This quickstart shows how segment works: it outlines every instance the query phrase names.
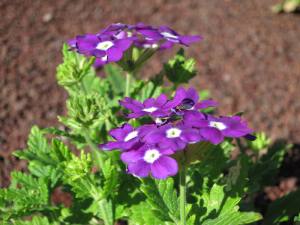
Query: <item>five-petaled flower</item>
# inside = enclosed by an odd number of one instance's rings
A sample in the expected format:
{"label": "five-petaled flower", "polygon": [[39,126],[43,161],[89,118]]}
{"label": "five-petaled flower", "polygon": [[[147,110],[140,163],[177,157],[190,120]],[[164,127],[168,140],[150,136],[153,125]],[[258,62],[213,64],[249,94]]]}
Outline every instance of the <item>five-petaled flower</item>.
{"label": "five-petaled flower", "polygon": [[174,152],[167,148],[163,149],[155,145],[144,145],[136,150],[126,151],[121,154],[121,158],[123,162],[127,163],[128,167],[128,172],[137,176],[142,177],[146,177],[151,173],[154,178],[160,179],[164,179],[168,177],[168,176],[172,176],[176,174],[178,170],[178,166],[176,160],[169,156]]}

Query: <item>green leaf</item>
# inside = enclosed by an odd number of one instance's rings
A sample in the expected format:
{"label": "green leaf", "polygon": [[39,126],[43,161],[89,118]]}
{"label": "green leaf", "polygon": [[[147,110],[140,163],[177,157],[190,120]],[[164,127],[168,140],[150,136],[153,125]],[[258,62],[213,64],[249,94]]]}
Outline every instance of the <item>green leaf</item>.
{"label": "green leaf", "polygon": [[50,148],[48,145],[47,140],[43,135],[42,131],[37,127],[33,126],[30,133],[27,144],[27,149],[14,152],[13,154],[18,157],[29,161],[34,160],[40,161],[41,163],[48,164],[54,164],[53,159],[49,158]]}
{"label": "green leaf", "polygon": [[282,141],[277,141],[270,147],[269,148],[266,154],[261,157],[256,163],[251,166],[250,165],[249,171],[250,189],[253,192],[257,191],[262,187],[266,185],[271,185],[273,184],[275,179],[273,178],[275,177],[282,162],[285,154],[292,146]]}
{"label": "green leaf", "polygon": [[103,199],[99,199],[101,200],[95,200],[92,204],[86,211],[87,212],[91,212],[95,215],[96,215],[103,220],[105,225],[113,225],[114,223],[114,218],[113,205],[111,200]]}
{"label": "green leaf", "polygon": [[296,214],[300,212],[300,206],[299,202],[300,196],[300,190],[299,190],[292,192],[285,196],[276,200],[269,205],[266,214],[264,218],[263,224],[267,225],[270,224],[278,224],[285,218],[293,218]]}
{"label": "green leaf", "polygon": [[242,196],[245,192],[245,190],[248,184],[248,176],[249,166],[248,157],[241,155],[236,162],[236,164],[229,169],[229,172],[227,177],[226,178],[226,184],[225,188],[226,192],[230,193],[230,194],[234,195],[238,194],[238,196]]}
{"label": "green leaf", "polygon": [[[192,171],[195,172],[197,171],[201,177],[209,177],[213,180],[220,177],[223,171],[223,170],[227,168],[230,161],[229,154],[234,147],[225,141],[220,145],[215,146],[207,142],[201,142],[197,144],[189,145],[188,147],[188,151],[186,151],[187,163],[192,165]],[[196,182],[200,180],[196,176],[191,182]],[[179,160],[180,156],[175,156]]]}
{"label": "green leaf", "polygon": [[101,192],[100,187],[97,187],[94,178],[91,173],[92,166],[92,162],[90,154],[86,154],[82,151],[79,157],[74,155],[72,155],[72,159],[64,163],[64,168],[63,179],[64,183],[70,185],[72,190],[75,194],[76,197],[81,199],[84,198],[101,198],[97,196],[100,196]]}
{"label": "green leaf", "polygon": [[153,212],[151,207],[148,203],[144,202],[142,202],[137,205],[134,205],[130,208],[131,212],[129,219],[129,225],[159,225],[166,224],[156,216]]}
{"label": "green leaf", "polygon": [[125,89],[125,80],[124,71],[119,67],[115,65],[111,64],[107,64],[104,68],[107,78],[111,85],[114,93],[118,94],[116,95],[121,95],[121,93],[123,93]]}
{"label": "green leaf", "polygon": [[103,196],[107,198],[109,196],[113,196],[117,194],[119,183],[119,171],[117,170],[117,166],[114,161],[110,158],[106,159],[102,169],[103,171],[104,177],[105,179],[103,189]]}
{"label": "green leaf", "polygon": [[177,85],[182,83],[186,83],[196,75],[195,64],[195,60],[192,58],[189,59],[185,58],[183,49],[180,49],[175,56],[166,63],[164,65],[164,70],[168,79]]}
{"label": "green leaf", "polygon": [[148,178],[150,179],[144,179],[141,186],[141,190],[147,197],[147,201],[151,206],[154,214],[160,219],[164,221],[173,221],[177,223],[179,217],[178,202],[177,193],[174,187],[174,182],[172,178],[169,178],[165,180],[155,180]]}
{"label": "green leaf", "polygon": [[25,174],[20,172],[12,172],[11,176],[12,182],[9,188],[5,189],[0,189],[0,200],[1,204],[0,213],[0,218],[4,220],[8,220],[11,218],[16,218],[31,214],[36,212],[52,210],[48,204],[49,192],[47,184],[42,178],[37,179],[30,175]]}
{"label": "green leaf", "polygon": [[92,66],[94,62],[94,58],[87,59],[87,58],[79,54],[74,51],[70,51],[68,45],[64,44],[62,52],[63,54],[63,63],[58,66],[57,69],[57,73],[56,77],[59,85],[63,86],[69,93],[70,94],[76,93],[76,88],[78,92],[78,88],[79,87],[74,87],[80,85],[81,80],[86,76],[89,74],[95,74],[95,72],[92,67]]}
{"label": "green leaf", "polygon": [[68,131],[61,130],[55,127],[47,127],[49,128],[45,128],[41,131],[47,134],[51,134],[56,135],[61,137],[65,137],[71,139],[71,141],[72,141],[80,143],[85,143],[85,139],[82,136],[69,133]]}
{"label": "green leaf", "polygon": [[43,131],[36,127],[33,127],[29,136],[27,149],[19,151],[13,153],[18,157],[29,161],[29,165],[28,167],[30,172],[37,177],[42,178],[53,188],[59,181],[61,177],[63,172],[62,163],[71,159],[72,152],[65,146],[63,142],[57,139],[53,139],[51,145],[47,144],[47,139],[43,135]]}
{"label": "green leaf", "polygon": [[270,146],[271,141],[267,136],[265,133],[262,132],[260,133],[255,134],[256,138],[256,140],[252,141],[248,141],[247,144],[253,151],[257,153],[264,150]]}
{"label": "green leaf", "polygon": [[18,220],[11,223],[14,225],[59,225],[59,223],[55,222],[49,222],[48,218],[47,217],[35,216],[34,216],[31,221],[25,221],[22,219],[23,220]]}
{"label": "green leaf", "polygon": [[300,222],[300,212],[298,215],[294,217],[294,222]]}
{"label": "green leaf", "polygon": [[250,223],[263,219],[259,213],[251,212],[240,212],[239,209],[238,204],[242,198],[236,196],[232,197],[226,194],[224,190],[224,187],[216,184],[214,184],[210,191],[203,193],[202,197],[203,205],[206,209],[206,213],[202,217],[201,224],[206,225],[214,225],[233,224],[237,225]]}
{"label": "green leaf", "polygon": [[83,94],[79,94],[72,97],[67,101],[68,117],[59,117],[60,122],[64,123],[64,124],[72,129],[78,131],[76,132],[81,133],[81,129],[85,127],[93,127],[98,126],[105,121],[107,115],[106,114],[107,104],[105,107],[105,100],[97,94],[91,94],[87,95]]}
{"label": "green leaf", "polygon": [[27,144],[28,145],[28,149],[24,151],[18,151],[14,153],[14,155],[23,159],[25,159],[30,160],[33,154],[40,152],[43,153],[48,153],[49,151],[49,149],[46,138],[43,137],[43,133],[41,132],[37,126],[33,126],[30,132],[30,133]]}

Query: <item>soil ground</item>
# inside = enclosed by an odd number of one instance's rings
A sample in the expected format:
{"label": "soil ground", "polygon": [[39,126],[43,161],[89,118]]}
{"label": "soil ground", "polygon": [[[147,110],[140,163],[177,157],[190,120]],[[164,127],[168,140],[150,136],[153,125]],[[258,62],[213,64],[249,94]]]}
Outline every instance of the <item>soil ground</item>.
{"label": "soil ground", "polygon": [[[198,60],[199,75],[191,83],[197,87],[210,90],[212,97],[220,102],[221,113],[232,113],[243,110],[247,119],[256,131],[264,131],[274,140],[283,138],[292,143],[300,143],[300,93],[298,88],[300,84],[300,46],[299,42],[300,32],[300,16],[296,14],[272,14],[270,7],[278,0],[251,0],[247,1],[229,0],[154,0],[150,1],[116,0],[1,0],[0,7],[0,116],[0,186],[7,185],[11,168],[24,168],[24,164],[11,156],[11,152],[16,149],[24,148],[29,129],[34,124],[44,127],[57,124],[56,116],[65,112],[64,102],[67,94],[55,83],[55,68],[62,61],[60,52],[63,42],[79,34],[98,31],[112,22],[134,23],[141,22],[156,25],[167,25],[184,34],[200,34],[205,38],[202,42],[194,45],[186,51]],[[146,76],[160,66],[160,57],[156,57],[148,66]],[[299,172],[281,172],[286,177],[299,177]],[[292,153],[299,156],[299,144]],[[171,54],[166,53],[162,58],[164,59]],[[299,160],[293,163],[299,164]]]}

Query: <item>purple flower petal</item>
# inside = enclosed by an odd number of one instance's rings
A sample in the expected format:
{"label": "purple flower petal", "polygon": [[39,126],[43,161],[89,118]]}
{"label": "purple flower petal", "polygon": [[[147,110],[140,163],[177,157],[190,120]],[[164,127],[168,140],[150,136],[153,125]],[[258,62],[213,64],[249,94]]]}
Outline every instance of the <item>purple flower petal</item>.
{"label": "purple flower petal", "polygon": [[123,54],[121,50],[115,47],[112,47],[108,49],[107,52],[108,57],[108,61],[112,62],[116,62],[120,60],[122,58]]}
{"label": "purple flower petal", "polygon": [[172,48],[174,46],[174,42],[168,41],[166,41],[160,45],[160,49],[162,50]]}
{"label": "purple flower petal", "polygon": [[115,149],[120,149],[121,147],[121,143],[119,142],[109,142],[105,144],[103,144],[99,146],[102,150],[107,151]]}
{"label": "purple flower petal", "polygon": [[148,143],[157,143],[161,141],[161,140],[165,138],[165,132],[162,130],[157,130],[153,132],[151,132],[147,135],[145,136],[144,140]]}
{"label": "purple flower petal", "polygon": [[162,38],[162,36],[157,30],[152,28],[153,29],[147,28],[149,29],[142,28],[144,29],[138,29],[138,32],[145,36],[147,38],[149,38],[153,40],[158,40]]}
{"label": "purple flower petal", "polygon": [[204,100],[200,102],[195,105],[195,109],[203,109],[211,107],[215,107],[219,104],[215,101],[213,100]]}
{"label": "purple flower petal", "polygon": [[182,134],[181,136],[182,140],[187,141],[185,142],[192,143],[197,142],[203,139],[201,135],[200,136],[200,132],[196,129],[185,129]]}
{"label": "purple flower petal", "polygon": [[100,58],[96,58],[94,63],[94,67],[96,67],[97,68],[102,66],[106,64],[107,62],[107,60],[104,60]]}
{"label": "purple flower petal", "polygon": [[117,48],[122,50],[123,51],[127,50],[131,45],[133,41],[129,39],[122,39],[114,41],[114,46]]}
{"label": "purple flower petal", "polygon": [[224,139],[224,135],[223,137],[222,132],[215,128],[209,127],[208,128],[204,128],[200,129],[200,133],[203,137],[205,139],[214,144],[218,144],[222,142]]}
{"label": "purple flower petal", "polygon": [[137,150],[133,150],[131,151],[123,152],[121,155],[121,160],[126,163],[133,163],[138,161],[143,158],[144,152],[144,151]]}
{"label": "purple flower petal", "polygon": [[158,96],[156,100],[156,103],[161,106],[165,104],[168,100],[167,96],[164,94],[162,94]]}
{"label": "purple flower petal", "polygon": [[157,179],[166,179],[167,177],[176,175],[178,171],[178,166],[176,160],[170,157],[166,156],[162,156],[154,162],[151,166],[151,172],[153,177]]}
{"label": "purple flower petal", "polygon": [[143,109],[143,104],[138,101],[132,99],[128,97],[125,97],[123,100],[119,101],[120,105],[132,111],[141,111],[139,110]]}
{"label": "purple flower petal", "polygon": [[150,169],[150,164],[149,164],[142,160],[137,161],[136,163],[132,163],[128,164],[128,172],[137,176],[142,177],[147,177],[149,174],[151,167]]}
{"label": "purple flower petal", "polygon": [[184,113],[184,120],[183,118],[184,125],[200,128],[204,127],[208,127],[209,125],[209,121],[205,119],[205,117],[202,113],[197,111],[192,111],[192,110]]}
{"label": "purple flower petal", "polygon": [[180,36],[180,42],[185,45],[188,46],[192,43],[197,42],[203,39],[201,38],[203,37],[196,35],[192,36]]}

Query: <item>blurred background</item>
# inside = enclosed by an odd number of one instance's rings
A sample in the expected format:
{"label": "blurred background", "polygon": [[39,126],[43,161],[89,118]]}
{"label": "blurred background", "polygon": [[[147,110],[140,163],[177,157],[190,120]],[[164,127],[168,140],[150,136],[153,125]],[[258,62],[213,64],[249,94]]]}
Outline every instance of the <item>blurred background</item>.
{"label": "blurred background", "polygon": [[[57,114],[64,114],[66,93],[55,82],[56,66],[62,61],[61,49],[64,42],[78,34],[94,33],[112,23],[119,22],[133,24],[139,22],[154,25],[168,25],[182,34],[200,34],[205,38],[202,42],[192,45],[187,51],[188,55],[197,59],[199,72],[191,84],[199,89],[208,89],[214,99],[220,102],[220,113],[232,114],[241,109],[255,131],[264,131],[274,140],[283,138],[295,146],[287,161],[291,166],[288,176],[298,180],[300,158],[298,142],[300,144],[300,72],[300,14],[274,14],[270,8],[281,0],[180,0],[153,0],[149,1],[93,0],[78,1],[72,0],[0,0],[0,7],[0,140],[0,186],[6,186],[11,168],[24,168],[23,162],[18,162],[11,154],[12,150],[24,148],[29,129],[34,124],[43,127],[57,125]],[[148,76],[159,70],[162,60],[166,60],[170,54],[165,52],[162,56],[156,56],[148,65],[142,76]]]}

